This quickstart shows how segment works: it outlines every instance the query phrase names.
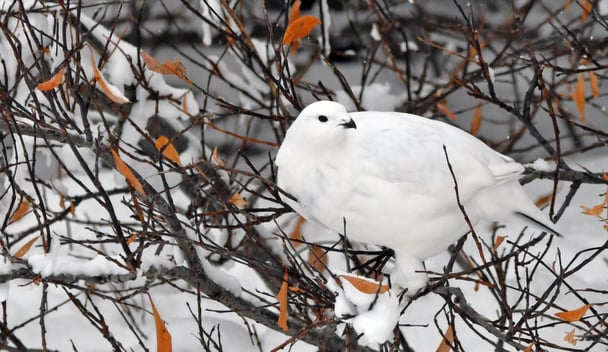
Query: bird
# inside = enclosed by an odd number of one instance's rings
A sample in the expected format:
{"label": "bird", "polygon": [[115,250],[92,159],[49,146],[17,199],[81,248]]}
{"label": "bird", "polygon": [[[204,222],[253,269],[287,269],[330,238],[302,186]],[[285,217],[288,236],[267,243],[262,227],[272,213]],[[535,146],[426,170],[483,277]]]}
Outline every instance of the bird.
{"label": "bird", "polygon": [[346,236],[350,240],[387,247],[394,251],[395,263],[390,280],[412,294],[425,287],[428,280],[423,264],[424,260],[445,250],[481,221],[507,221],[517,219],[534,228],[559,235],[554,225],[528,197],[518,181],[524,170],[523,165],[494,150],[478,138],[452,125],[413,114],[388,111],[371,111],[349,112],[342,104],[331,101],[316,101],[305,107],[287,130],[275,158],[277,185],[282,192],[284,202],[305,219]]}

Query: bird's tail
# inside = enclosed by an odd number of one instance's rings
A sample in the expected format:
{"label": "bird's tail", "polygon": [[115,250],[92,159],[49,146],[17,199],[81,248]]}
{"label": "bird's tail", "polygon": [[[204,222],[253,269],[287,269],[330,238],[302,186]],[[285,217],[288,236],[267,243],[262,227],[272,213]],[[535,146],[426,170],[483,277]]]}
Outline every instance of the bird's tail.
{"label": "bird's tail", "polygon": [[558,230],[558,225],[551,223],[550,225],[548,219],[543,215],[544,220],[539,220],[527,214],[522,212],[516,211],[514,215],[525,222],[533,223],[538,230],[543,230],[550,233],[554,234],[560,237],[563,237],[560,230]]}

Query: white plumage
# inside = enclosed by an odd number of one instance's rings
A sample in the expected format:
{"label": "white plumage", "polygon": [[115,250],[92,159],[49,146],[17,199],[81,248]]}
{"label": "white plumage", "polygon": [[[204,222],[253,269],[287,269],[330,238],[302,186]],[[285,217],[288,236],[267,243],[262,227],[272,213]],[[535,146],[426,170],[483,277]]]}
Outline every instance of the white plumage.
{"label": "white plumage", "polygon": [[302,111],[289,129],[276,157],[278,186],[294,198],[284,197],[285,202],[304,218],[340,233],[345,233],[350,240],[386,246],[395,251],[397,272],[393,280],[413,291],[425,285],[426,275],[414,272],[424,270],[422,261],[444,250],[469,230],[456,199],[454,180],[446,159],[446,151],[456,179],[461,203],[473,224],[482,219],[491,221],[502,220],[515,216],[535,227],[552,231],[552,223],[527,197],[517,180],[524,169],[522,165],[495,151],[473,136],[453,126],[411,114],[391,112],[347,112],[343,105],[328,101],[321,101],[309,105]]}

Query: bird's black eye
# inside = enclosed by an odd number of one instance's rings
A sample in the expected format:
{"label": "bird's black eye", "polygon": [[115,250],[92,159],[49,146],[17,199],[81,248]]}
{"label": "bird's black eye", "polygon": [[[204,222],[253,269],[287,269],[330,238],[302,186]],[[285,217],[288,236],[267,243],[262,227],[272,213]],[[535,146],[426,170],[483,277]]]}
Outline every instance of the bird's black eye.
{"label": "bird's black eye", "polygon": [[324,123],[325,121],[326,123],[328,121],[328,117],[324,115],[319,115],[318,118],[319,121]]}

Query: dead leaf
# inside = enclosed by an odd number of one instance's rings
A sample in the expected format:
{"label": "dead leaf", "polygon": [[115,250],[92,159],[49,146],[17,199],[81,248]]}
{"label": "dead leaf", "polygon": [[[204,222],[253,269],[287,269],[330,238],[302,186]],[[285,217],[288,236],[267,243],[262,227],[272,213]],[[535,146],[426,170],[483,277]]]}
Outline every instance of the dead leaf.
{"label": "dead leaf", "polygon": [[292,5],[288,16],[289,24],[293,23],[296,20],[301,17],[300,13],[301,1],[299,0],[295,0]]}
{"label": "dead leaf", "polygon": [[598,98],[600,95],[599,85],[598,80],[596,75],[594,71],[589,71],[589,81],[592,93],[593,98]]}
{"label": "dead leaf", "polygon": [[37,241],[39,237],[38,236],[29,240],[25,243],[17,250],[13,256],[16,258],[20,258],[24,256],[30,249],[33,244]]}
{"label": "dead leaf", "polygon": [[156,331],[157,339],[157,352],[172,352],[172,346],[171,335],[167,329],[164,322],[158,312],[150,295],[148,294],[152,309],[155,322]]}
{"label": "dead leaf", "polygon": [[563,320],[567,322],[572,322],[579,321],[585,314],[591,306],[591,304],[588,304],[576,309],[568,311],[555,313],[556,316]]}
{"label": "dead leaf", "polygon": [[18,221],[24,217],[25,215],[29,213],[30,209],[30,203],[27,198],[24,198],[15,211],[9,220],[9,224],[11,224]]}
{"label": "dead leaf", "polygon": [[298,18],[289,24],[284,34],[282,42],[283,45],[292,45],[292,54],[294,54],[294,47],[297,48],[300,40],[308,35],[317,25],[321,24],[321,21],[317,18],[310,15],[306,15]]}
{"label": "dead leaf", "polygon": [[187,78],[187,68],[183,65],[179,59],[173,60],[168,59],[162,64],[152,56],[142,51],[141,55],[144,62],[149,69],[155,72],[163,74],[169,74],[174,75],[189,84],[193,84],[191,80]]}
{"label": "dead leaf", "polygon": [[535,343],[534,341],[532,342],[528,345],[524,351],[525,352],[532,352],[532,348],[534,347]]}
{"label": "dead leaf", "polygon": [[322,247],[312,244],[314,245],[310,245],[310,249],[308,259],[308,264],[312,267],[319,272],[323,272],[327,266],[328,259],[325,251]]}
{"label": "dead leaf", "polygon": [[275,297],[279,303],[279,315],[277,323],[279,327],[285,331],[288,331],[288,323],[287,325],[288,317],[288,290],[289,292],[288,283],[288,273],[286,269],[285,271],[283,281],[281,287],[279,291]]}
{"label": "dead leaf", "polygon": [[585,109],[586,100],[585,93],[585,85],[583,73],[579,73],[578,80],[575,90],[572,96],[572,100],[576,103],[581,119],[586,124]]}
{"label": "dead leaf", "polygon": [[448,109],[446,105],[441,103],[437,103],[436,105],[437,109],[451,120],[454,121],[456,120],[456,116],[455,113],[454,113]]}
{"label": "dead leaf", "polygon": [[117,87],[113,85],[106,82],[101,73],[98,69],[96,64],[94,58],[92,51],[91,52],[91,65],[92,65],[95,82],[100,86],[104,94],[113,102],[118,104],[122,104],[130,102],[120,91]]}
{"label": "dead leaf", "polygon": [[473,118],[471,122],[470,132],[474,136],[478,134],[481,125],[482,119],[482,105],[478,104],[474,112]]}
{"label": "dead leaf", "polygon": [[495,243],[493,248],[494,250],[495,253],[496,251],[500,245],[504,242],[505,236],[496,236],[496,238]]}
{"label": "dead leaf", "polygon": [[548,194],[541,196],[535,200],[535,204],[537,207],[541,207],[545,205],[550,202],[553,197],[553,192],[548,193]]}
{"label": "dead leaf", "polygon": [[590,208],[585,206],[581,206],[582,210],[583,209],[582,213],[588,215],[599,217],[601,216],[599,215],[603,212],[605,205],[605,203],[601,203],[603,204],[599,204]]}
{"label": "dead leaf", "polygon": [[442,341],[436,351],[439,352],[448,352],[452,350],[451,346],[453,346],[454,342],[454,338],[452,326],[450,323],[443,337]]}
{"label": "dead leaf", "polygon": [[127,245],[129,245],[133,243],[137,238],[139,235],[139,233],[133,233],[127,240]]}
{"label": "dead leaf", "polygon": [[116,170],[120,172],[126,179],[129,184],[139,192],[142,194],[146,194],[141,184],[132,171],[120,157],[116,151],[112,148],[112,154],[114,159],[115,165]]}
{"label": "dead leaf", "polygon": [[567,0],[564,6],[564,10],[568,10],[573,0]]}
{"label": "dead leaf", "polygon": [[224,162],[219,158],[218,151],[217,147],[215,147],[212,154],[213,161],[220,167],[224,167]]}
{"label": "dead leaf", "polygon": [[368,294],[375,294],[377,293],[382,294],[389,291],[390,287],[387,285],[382,285],[378,282],[367,279],[364,279],[359,277],[347,275],[340,275],[339,278],[346,280],[358,290],[361,292]]}
{"label": "dead leaf", "polygon": [[241,196],[238,192],[237,192],[233,194],[229,200],[229,202],[233,204],[238,207],[244,207],[248,205],[248,201]]}
{"label": "dead leaf", "polygon": [[63,67],[54,75],[48,80],[40,83],[37,85],[37,89],[44,92],[47,91],[52,90],[63,82],[63,78],[65,71],[65,67]]}
{"label": "dead leaf", "polygon": [[588,15],[592,13],[593,9],[593,3],[588,0],[581,0],[581,6],[583,11],[582,11],[581,15],[580,20],[583,21],[587,18]]}
{"label": "dead leaf", "polygon": [[290,240],[294,240],[293,244],[294,248],[296,248],[302,244],[301,239],[302,241],[302,227],[306,220],[302,217],[298,215],[294,228],[290,234],[289,237]]}
{"label": "dead leaf", "polygon": [[572,329],[563,339],[574,346],[577,344],[577,340],[574,336],[575,332],[575,329]]}
{"label": "dead leaf", "polygon": [[179,154],[173,145],[167,137],[162,135],[157,138],[155,144],[156,148],[160,153],[162,150],[162,154],[165,158],[174,162],[180,166],[182,166]]}

